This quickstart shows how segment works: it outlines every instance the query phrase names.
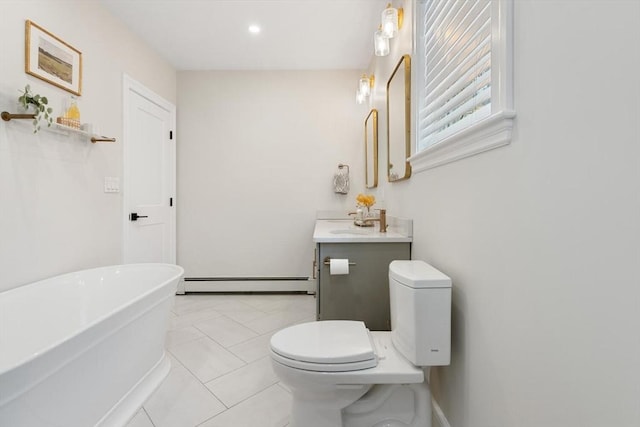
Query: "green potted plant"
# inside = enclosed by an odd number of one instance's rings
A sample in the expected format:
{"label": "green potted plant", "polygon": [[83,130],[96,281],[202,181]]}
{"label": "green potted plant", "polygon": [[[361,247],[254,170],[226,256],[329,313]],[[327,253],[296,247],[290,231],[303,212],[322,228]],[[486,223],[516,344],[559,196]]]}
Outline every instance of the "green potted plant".
{"label": "green potted plant", "polygon": [[18,100],[19,102],[25,110],[29,110],[32,105],[34,109],[34,119],[33,123],[34,127],[34,133],[37,133],[40,129],[40,120],[43,119],[47,122],[47,126],[50,127],[53,122],[52,111],[54,110],[50,107],[48,107],[48,99],[45,97],[38,94],[33,94],[31,91],[30,85],[26,85],[24,90]]}

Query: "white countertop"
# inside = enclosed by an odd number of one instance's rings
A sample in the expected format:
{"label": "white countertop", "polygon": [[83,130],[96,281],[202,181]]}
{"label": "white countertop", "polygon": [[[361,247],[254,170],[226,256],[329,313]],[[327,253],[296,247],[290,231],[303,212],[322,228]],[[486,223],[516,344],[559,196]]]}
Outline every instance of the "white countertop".
{"label": "white countertop", "polygon": [[313,238],[314,243],[383,243],[412,242],[412,228],[411,220],[406,220],[394,218],[388,218],[389,227],[385,233],[379,232],[379,224],[376,222],[373,227],[362,227],[356,226],[352,220],[316,220]]}

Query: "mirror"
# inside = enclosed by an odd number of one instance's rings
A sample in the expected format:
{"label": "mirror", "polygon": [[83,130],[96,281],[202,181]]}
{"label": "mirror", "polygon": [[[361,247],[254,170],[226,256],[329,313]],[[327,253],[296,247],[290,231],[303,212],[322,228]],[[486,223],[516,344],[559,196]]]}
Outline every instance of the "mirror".
{"label": "mirror", "polygon": [[365,182],[366,188],[375,188],[378,184],[378,113],[376,109],[372,109],[365,120],[364,129],[365,127],[365,172],[366,170]]}
{"label": "mirror", "polygon": [[411,133],[411,108],[410,104],[411,82],[411,59],[409,55],[404,55],[396,66],[387,83],[387,175],[390,182],[405,180],[411,176],[411,167],[408,161],[411,151],[410,141]]}

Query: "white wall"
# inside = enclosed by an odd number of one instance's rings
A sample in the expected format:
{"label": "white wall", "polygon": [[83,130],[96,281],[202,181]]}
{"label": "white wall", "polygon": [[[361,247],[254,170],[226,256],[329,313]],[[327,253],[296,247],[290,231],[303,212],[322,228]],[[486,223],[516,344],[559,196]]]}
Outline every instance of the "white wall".
{"label": "white wall", "polygon": [[[453,365],[433,370],[433,389],[452,427],[536,426],[559,427],[634,427],[640,424],[640,341],[637,328],[640,323],[640,170],[639,3],[635,1],[516,1],[516,127],[512,145],[415,175],[407,182],[381,185],[377,192],[391,214],[414,218],[414,258],[429,261],[454,279]],[[315,208],[348,208],[362,185],[361,123],[367,113],[352,106],[356,72],[316,73],[222,73],[180,74],[178,107],[179,262],[184,261],[188,271],[199,272],[215,265],[214,275],[242,273],[237,262],[248,258],[262,266],[264,249],[278,253],[290,232],[298,237],[292,246],[302,252],[300,264],[311,260],[310,236]],[[5,289],[58,273],[121,261],[121,196],[101,193],[103,176],[121,176],[121,145],[92,146],[43,133],[32,137],[27,125],[0,122],[0,288]],[[175,100],[175,72],[93,2],[9,1],[0,1],[0,108],[9,108],[26,82],[58,104],[65,92],[23,74],[24,19],[31,19],[81,50],[85,61],[83,120],[99,123],[101,131],[121,139],[121,72],[126,72],[169,100]],[[349,197],[333,196],[329,187],[337,162],[352,162],[355,182]],[[387,82],[384,73],[400,52],[377,64],[377,86]],[[215,246],[227,249],[205,260],[197,251]],[[384,105],[379,107],[383,134]],[[380,162],[385,163],[383,138]]]}
{"label": "white wall", "polygon": [[28,83],[36,93],[47,96],[56,116],[61,114],[63,100],[69,93],[24,73],[24,36],[25,20],[31,20],[81,51],[83,56],[83,94],[79,102],[82,121],[94,123],[101,133],[118,138],[117,144],[94,144],[43,131],[33,136],[30,122],[0,121],[0,269],[0,291],[65,272],[121,262],[123,213],[121,194],[103,194],[104,176],[122,177],[122,74],[126,73],[167,99],[176,101],[176,71],[144,44],[95,1],[18,1],[2,0],[0,4],[0,102],[0,110],[16,112],[18,91]]}
{"label": "white wall", "polygon": [[[354,208],[357,190],[363,188],[364,138],[364,120],[368,111],[355,103],[355,90],[359,73],[355,71],[210,71],[210,72],[178,72],[178,224],[178,261],[186,270],[185,277],[310,276],[313,253],[312,233],[317,210],[348,210]],[[348,195],[335,194],[332,187],[333,177],[339,163],[350,164],[352,189]]]}
{"label": "white wall", "polygon": [[[636,1],[515,1],[515,95],[517,115],[512,145],[414,175],[409,181],[384,185],[379,191],[384,193],[389,213],[414,218],[413,258],[427,260],[454,279],[452,365],[432,370],[432,387],[452,427],[597,427],[606,426],[625,427],[640,426],[640,176],[640,25],[640,3]],[[372,63],[380,83],[387,81],[383,73],[397,57]],[[410,42],[399,49],[410,49]]]}

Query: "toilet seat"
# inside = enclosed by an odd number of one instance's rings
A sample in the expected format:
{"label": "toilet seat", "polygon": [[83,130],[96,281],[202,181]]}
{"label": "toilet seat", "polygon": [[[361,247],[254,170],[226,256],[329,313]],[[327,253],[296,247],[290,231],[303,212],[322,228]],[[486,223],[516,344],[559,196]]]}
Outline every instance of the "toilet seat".
{"label": "toilet seat", "polygon": [[368,333],[373,340],[377,363],[374,367],[361,369],[354,368],[355,364],[342,366],[352,370],[332,371],[320,369],[320,365],[296,361],[279,355],[272,347],[271,356],[276,371],[281,378],[285,376],[310,386],[311,384],[322,385],[359,384],[402,384],[421,383],[424,379],[423,370],[419,367],[414,366],[395,349],[391,337],[391,332],[385,331],[375,331]]}
{"label": "toilet seat", "polygon": [[369,330],[365,326],[363,322],[357,321],[330,320],[332,321],[312,322],[300,324],[282,330],[273,335],[271,342],[272,357],[281,364],[297,369],[321,372],[345,372],[372,368],[377,365],[378,359]]}

